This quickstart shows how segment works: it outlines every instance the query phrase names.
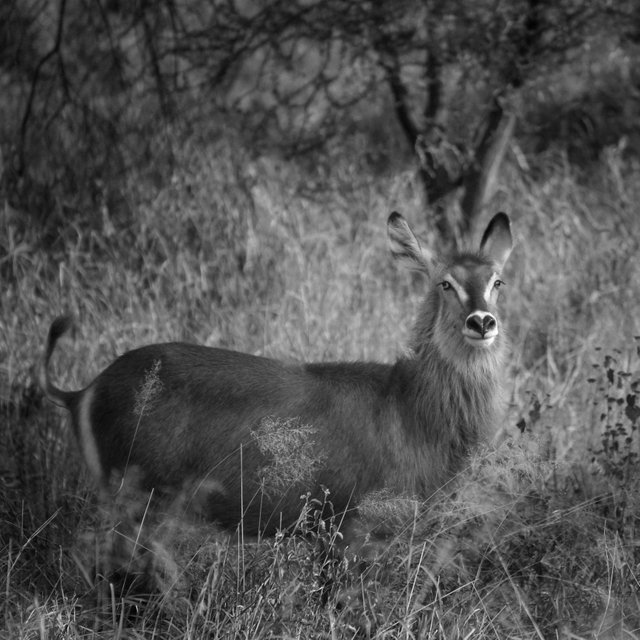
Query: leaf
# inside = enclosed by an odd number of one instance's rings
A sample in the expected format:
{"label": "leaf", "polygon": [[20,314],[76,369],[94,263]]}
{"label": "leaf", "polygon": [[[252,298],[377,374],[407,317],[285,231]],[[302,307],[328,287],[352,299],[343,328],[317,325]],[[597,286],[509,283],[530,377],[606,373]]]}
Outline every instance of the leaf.
{"label": "leaf", "polygon": [[636,404],[636,394],[628,394],[626,398],[627,404],[625,408],[625,415],[632,424],[636,423],[640,417],[640,408]]}

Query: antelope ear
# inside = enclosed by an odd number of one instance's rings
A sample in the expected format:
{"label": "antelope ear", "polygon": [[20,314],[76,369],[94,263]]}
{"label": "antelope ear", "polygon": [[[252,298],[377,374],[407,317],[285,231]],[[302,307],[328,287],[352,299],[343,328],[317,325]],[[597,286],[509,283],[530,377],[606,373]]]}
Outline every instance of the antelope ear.
{"label": "antelope ear", "polygon": [[505,213],[500,212],[495,215],[489,223],[482,237],[480,245],[480,252],[490,258],[498,267],[500,271],[510,255],[513,246],[513,242],[510,227],[510,221],[508,217]]}
{"label": "antelope ear", "polygon": [[419,241],[402,215],[396,212],[392,212],[389,217],[387,223],[387,229],[389,245],[392,254],[395,259],[402,262],[410,269],[419,270],[429,273],[436,260],[432,253],[421,246]]}

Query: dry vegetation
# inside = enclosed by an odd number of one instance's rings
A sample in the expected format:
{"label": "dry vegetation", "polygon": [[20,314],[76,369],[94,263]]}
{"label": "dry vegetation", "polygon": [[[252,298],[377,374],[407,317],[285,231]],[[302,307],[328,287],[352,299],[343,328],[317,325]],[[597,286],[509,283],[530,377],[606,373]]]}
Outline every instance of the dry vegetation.
{"label": "dry vegetation", "polygon": [[[417,187],[410,171],[372,176],[353,143],[328,161],[307,166],[276,158],[250,158],[236,142],[184,143],[171,180],[157,188],[131,177],[127,217],[105,206],[82,224],[52,224],[45,237],[15,216],[8,206],[0,213],[3,291],[0,324],[0,616],[2,637],[20,638],[625,638],[640,637],[640,553],[638,443],[640,369],[635,335],[640,334],[640,216],[640,166],[611,149],[588,177],[577,177],[562,159],[542,159],[537,173],[521,171],[511,157],[503,171],[497,203],[512,216],[517,244],[506,275],[506,314],[513,346],[507,377],[510,405],[496,443],[478,454],[450,492],[426,506],[386,495],[372,496],[362,508],[366,518],[384,533],[366,546],[334,557],[324,552],[340,537],[335,527],[309,531],[309,535],[252,541],[184,521],[178,498],[163,516],[146,511],[145,497],[124,494],[110,511],[99,510],[64,416],[44,401],[31,380],[50,320],[61,312],[72,312],[78,321],[77,336],[56,354],[56,378],[72,389],[84,384],[119,353],[144,343],[178,339],[292,359],[392,359],[404,343],[423,284],[396,270],[387,254],[384,224],[390,210],[399,209],[428,237]],[[312,516],[315,505],[300,503]]]}

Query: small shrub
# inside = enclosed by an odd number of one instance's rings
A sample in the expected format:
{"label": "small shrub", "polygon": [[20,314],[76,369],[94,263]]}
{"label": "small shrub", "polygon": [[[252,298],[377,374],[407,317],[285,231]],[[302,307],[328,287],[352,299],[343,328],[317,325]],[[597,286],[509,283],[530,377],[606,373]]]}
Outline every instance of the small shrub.
{"label": "small shrub", "polygon": [[270,462],[258,471],[262,481],[263,490],[267,496],[276,495],[294,485],[307,483],[312,479],[324,460],[324,456],[316,449],[313,438],[316,430],[310,425],[302,424],[298,418],[285,419],[273,417],[268,417],[261,420],[260,424],[252,433],[260,451]]}
{"label": "small shrub", "polygon": [[[639,475],[640,447],[638,432],[640,425],[640,372],[630,372],[630,363],[623,363],[624,353],[620,350],[614,350],[613,353],[605,353],[601,362],[593,365],[595,375],[587,380],[594,387],[595,397],[593,409],[600,427],[601,440],[599,445],[591,449],[594,460],[606,475],[618,481],[621,487],[626,485]],[[636,351],[640,356],[640,345]]]}

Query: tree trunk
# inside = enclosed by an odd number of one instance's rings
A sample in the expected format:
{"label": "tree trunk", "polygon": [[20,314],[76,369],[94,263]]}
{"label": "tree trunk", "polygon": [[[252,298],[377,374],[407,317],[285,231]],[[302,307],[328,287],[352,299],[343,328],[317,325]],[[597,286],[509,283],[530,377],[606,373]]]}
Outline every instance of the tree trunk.
{"label": "tree trunk", "polygon": [[487,117],[487,123],[481,139],[475,151],[472,163],[465,173],[464,182],[465,190],[460,205],[462,213],[462,220],[460,224],[460,235],[465,238],[472,238],[477,230],[478,222],[483,207],[493,194],[495,190],[497,175],[505,155],[514,130],[516,119],[515,114],[505,112],[496,98]]}

